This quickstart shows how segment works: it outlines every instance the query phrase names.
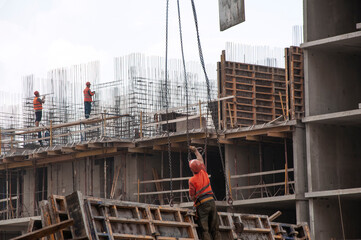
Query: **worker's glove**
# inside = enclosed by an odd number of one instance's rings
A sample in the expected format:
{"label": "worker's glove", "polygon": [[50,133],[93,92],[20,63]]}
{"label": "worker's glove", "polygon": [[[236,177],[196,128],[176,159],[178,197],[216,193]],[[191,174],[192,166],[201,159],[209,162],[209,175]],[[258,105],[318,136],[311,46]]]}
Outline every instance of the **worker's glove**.
{"label": "worker's glove", "polygon": [[93,91],[93,94],[95,94],[95,91]]}
{"label": "worker's glove", "polygon": [[193,152],[195,152],[197,150],[195,146],[189,146],[189,149]]}

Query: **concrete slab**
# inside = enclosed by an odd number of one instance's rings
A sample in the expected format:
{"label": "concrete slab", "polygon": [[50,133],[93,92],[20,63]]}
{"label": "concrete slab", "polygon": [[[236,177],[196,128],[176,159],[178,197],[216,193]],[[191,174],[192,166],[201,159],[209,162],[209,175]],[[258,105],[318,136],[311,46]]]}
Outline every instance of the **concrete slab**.
{"label": "concrete slab", "polygon": [[15,230],[20,231],[25,229],[26,230],[31,219],[37,220],[41,220],[41,217],[39,216],[35,216],[33,217],[28,217],[12,219],[5,220],[1,220],[0,223],[0,231],[13,231]]}
{"label": "concrete slab", "polygon": [[356,31],[358,32],[354,32],[340,35],[332,37],[322,39],[308,42],[301,44],[302,49],[314,49],[321,50],[334,51],[355,54],[361,54],[361,31]]}
{"label": "concrete slab", "polygon": [[305,193],[305,197],[308,198],[331,197],[336,197],[340,195],[341,196],[347,196],[351,199],[352,198],[361,199],[361,188],[351,188],[349,189],[343,189],[331,190],[323,191],[309,192]]}
{"label": "concrete slab", "polygon": [[318,115],[306,117],[305,116],[302,120],[303,123],[320,123],[325,124],[346,125],[359,125],[361,121],[361,109],[354,109],[356,110],[352,110],[325,114]]}

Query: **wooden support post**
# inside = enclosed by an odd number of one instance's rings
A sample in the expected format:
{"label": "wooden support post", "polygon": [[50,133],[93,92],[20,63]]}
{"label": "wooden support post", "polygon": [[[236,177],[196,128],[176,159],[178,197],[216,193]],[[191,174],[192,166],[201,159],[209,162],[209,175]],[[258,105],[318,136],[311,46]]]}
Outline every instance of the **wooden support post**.
{"label": "wooden support post", "polygon": [[13,148],[13,144],[14,136],[12,134],[11,139],[11,151]]}
{"label": "wooden support post", "polygon": [[286,120],[286,117],[283,103],[281,92],[279,90],[279,95],[281,103],[282,110],[283,114],[284,120]]}
{"label": "wooden support post", "polygon": [[104,130],[103,131],[103,135],[106,136],[106,110],[104,110],[104,115],[103,126]]}
{"label": "wooden support post", "polygon": [[141,110],[140,115],[140,138],[144,137],[143,136],[142,128],[143,124],[142,117],[143,114]]}
{"label": "wooden support post", "polygon": [[285,155],[285,195],[288,195],[289,193],[288,178],[288,165],[287,150],[287,140],[288,139],[284,138]]}
{"label": "wooden support post", "polygon": [[52,147],[53,143],[53,137],[52,124],[52,120],[50,120],[50,147]]}
{"label": "wooden support post", "polygon": [[140,202],[140,181],[138,177],[138,187],[137,191],[138,193],[137,198],[137,202]]}
{"label": "wooden support post", "polygon": [[229,102],[227,103],[228,105],[229,116],[231,124],[231,128],[233,128],[233,122],[231,110],[231,105],[230,104],[232,103]]}
{"label": "wooden support post", "polygon": [[220,107],[220,101],[218,96],[218,128],[220,131],[221,127],[221,122]]}
{"label": "wooden support post", "polygon": [[1,127],[0,130],[0,156],[2,152],[2,145],[1,132]]}
{"label": "wooden support post", "polygon": [[[289,118],[289,69],[289,59],[290,61],[289,51],[287,47],[285,50],[285,75],[286,93],[286,116],[288,120]],[[291,68],[292,70],[292,67]],[[282,104],[282,101],[281,102]]]}
{"label": "wooden support post", "polygon": [[18,218],[21,216],[19,215],[20,211],[19,207],[20,205],[20,170],[17,170],[17,185],[16,189],[17,193],[16,206],[16,218]]}
{"label": "wooden support post", "polygon": [[199,110],[200,124],[200,128],[204,127],[202,125],[202,115],[201,104],[201,100],[199,100]]}

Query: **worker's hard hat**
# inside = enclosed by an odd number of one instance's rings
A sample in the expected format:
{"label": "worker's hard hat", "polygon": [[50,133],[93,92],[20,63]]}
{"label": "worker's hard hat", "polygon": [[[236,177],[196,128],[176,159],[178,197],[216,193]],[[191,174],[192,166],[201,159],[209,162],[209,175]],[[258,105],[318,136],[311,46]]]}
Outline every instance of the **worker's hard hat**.
{"label": "worker's hard hat", "polygon": [[91,85],[90,82],[86,82],[86,86],[90,86]]}
{"label": "worker's hard hat", "polygon": [[192,172],[194,173],[198,173],[202,168],[202,164],[199,160],[195,159],[194,159],[189,162],[189,166]]}
{"label": "worker's hard hat", "polygon": [[39,94],[38,90],[37,92],[36,90],[34,93],[35,96]]}

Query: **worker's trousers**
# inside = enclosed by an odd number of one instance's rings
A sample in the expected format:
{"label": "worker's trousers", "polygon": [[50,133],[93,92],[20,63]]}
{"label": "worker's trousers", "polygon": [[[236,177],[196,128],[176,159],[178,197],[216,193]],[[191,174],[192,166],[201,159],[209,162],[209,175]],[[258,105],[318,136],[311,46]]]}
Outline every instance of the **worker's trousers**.
{"label": "worker's trousers", "polygon": [[197,207],[197,214],[199,219],[198,221],[202,231],[202,239],[205,240],[221,240],[221,238],[219,230],[219,221],[214,199],[210,201],[208,201],[201,204]]}
{"label": "worker's trousers", "polygon": [[91,102],[84,102],[85,116],[86,119],[88,119],[90,115],[91,111]]}

